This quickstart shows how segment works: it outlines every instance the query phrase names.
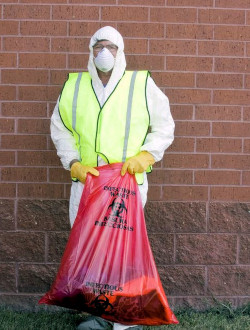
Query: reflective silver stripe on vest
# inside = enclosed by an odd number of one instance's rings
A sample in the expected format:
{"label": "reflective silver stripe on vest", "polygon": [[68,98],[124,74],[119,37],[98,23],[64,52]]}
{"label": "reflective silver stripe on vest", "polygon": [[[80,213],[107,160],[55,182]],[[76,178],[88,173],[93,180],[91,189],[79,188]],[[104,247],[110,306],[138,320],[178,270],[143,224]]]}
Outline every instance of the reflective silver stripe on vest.
{"label": "reflective silver stripe on vest", "polygon": [[123,150],[122,162],[125,162],[126,158],[128,142],[130,128],[131,118],[132,103],[134,90],[135,81],[137,73],[137,71],[134,71],[132,75],[130,85],[128,99],[127,112],[126,121],[125,134]]}
{"label": "reflective silver stripe on vest", "polygon": [[75,86],[74,94],[73,98],[72,109],[72,126],[75,131],[76,123],[76,116],[77,102],[79,90],[80,83],[82,75],[82,73],[81,71],[78,75],[77,80]]}
{"label": "reflective silver stripe on vest", "polygon": [[80,82],[82,77],[82,73],[81,71],[78,75],[77,80],[75,86],[74,94],[73,98],[72,109],[72,127],[78,136],[78,140],[79,150],[80,157],[81,157],[81,153],[80,138],[80,133],[79,135],[76,131],[76,115],[77,103],[79,91]]}

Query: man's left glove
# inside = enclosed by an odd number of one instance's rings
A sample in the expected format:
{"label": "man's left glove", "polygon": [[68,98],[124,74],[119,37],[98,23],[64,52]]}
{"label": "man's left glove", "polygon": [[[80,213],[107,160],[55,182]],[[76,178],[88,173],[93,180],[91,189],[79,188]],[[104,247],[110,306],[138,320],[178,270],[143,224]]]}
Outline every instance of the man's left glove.
{"label": "man's left glove", "polygon": [[123,165],[121,171],[121,175],[124,176],[127,171],[131,174],[139,173],[143,173],[149,166],[154,164],[155,162],[153,155],[146,151],[141,151],[139,154],[128,159]]}
{"label": "man's left glove", "polygon": [[77,179],[83,183],[85,183],[88,172],[89,173],[95,176],[99,176],[99,171],[98,171],[94,168],[89,166],[85,166],[80,163],[81,162],[74,162],[71,167],[71,177]]}

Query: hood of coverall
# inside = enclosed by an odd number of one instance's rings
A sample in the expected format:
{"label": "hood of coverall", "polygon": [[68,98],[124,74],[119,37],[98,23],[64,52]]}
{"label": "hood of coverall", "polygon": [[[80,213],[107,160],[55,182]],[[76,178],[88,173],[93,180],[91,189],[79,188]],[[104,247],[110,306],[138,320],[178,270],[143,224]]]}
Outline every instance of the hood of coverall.
{"label": "hood of coverall", "polygon": [[124,53],[124,44],[123,39],[121,35],[117,30],[110,26],[105,26],[97,31],[91,38],[89,46],[90,52],[88,64],[88,70],[92,78],[94,84],[102,84],[102,83],[98,76],[96,67],[94,62],[93,47],[97,41],[102,40],[107,40],[115,44],[118,48],[112,73],[106,88],[111,94],[116,85],[123,75],[126,67],[126,61]]}

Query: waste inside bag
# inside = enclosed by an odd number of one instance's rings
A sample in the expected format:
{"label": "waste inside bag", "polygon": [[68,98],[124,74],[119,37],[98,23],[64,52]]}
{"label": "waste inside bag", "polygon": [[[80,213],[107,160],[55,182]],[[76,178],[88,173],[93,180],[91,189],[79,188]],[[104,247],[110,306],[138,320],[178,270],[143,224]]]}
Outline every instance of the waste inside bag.
{"label": "waste inside bag", "polygon": [[88,175],[81,199],[77,216],[70,234],[57,276],[51,288],[39,302],[84,311],[111,321],[126,324],[156,325],[178,323],[168,304],[156,267],[148,239],[140,193],[134,176],[127,173],[122,177],[120,173],[122,164],[118,163],[98,167],[99,177]]}

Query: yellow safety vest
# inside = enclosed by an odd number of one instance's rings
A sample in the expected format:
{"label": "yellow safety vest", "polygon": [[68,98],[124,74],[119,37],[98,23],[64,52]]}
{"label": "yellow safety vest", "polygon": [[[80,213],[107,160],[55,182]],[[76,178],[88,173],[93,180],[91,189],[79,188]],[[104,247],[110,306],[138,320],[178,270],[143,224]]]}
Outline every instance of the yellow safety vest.
{"label": "yellow safety vest", "polygon": [[[137,154],[143,144],[147,134],[150,120],[147,104],[146,95],[146,87],[147,79],[149,75],[149,71],[125,71],[123,76],[116,86],[114,90],[104,104],[100,105],[93,88],[91,77],[88,72],[74,73],[70,73],[60,97],[59,106],[59,112],[62,120],[65,126],[74,136],[80,155],[82,164],[94,167],[98,165],[98,155],[104,159],[107,163],[125,162],[125,160]],[[136,179],[139,184],[143,183],[143,175],[136,173]]]}

